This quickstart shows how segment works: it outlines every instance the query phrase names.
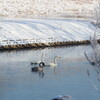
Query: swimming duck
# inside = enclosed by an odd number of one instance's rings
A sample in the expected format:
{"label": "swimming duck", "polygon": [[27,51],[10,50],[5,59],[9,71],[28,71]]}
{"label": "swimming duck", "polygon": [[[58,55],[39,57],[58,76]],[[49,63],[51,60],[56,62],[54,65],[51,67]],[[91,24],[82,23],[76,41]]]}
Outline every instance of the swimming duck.
{"label": "swimming duck", "polygon": [[44,70],[42,69],[44,69],[42,64],[39,64],[39,67],[34,67],[30,69],[34,72],[39,72]]}
{"label": "swimming duck", "polygon": [[68,95],[66,96],[59,95],[58,97],[51,99],[52,100],[71,100],[72,97]]}

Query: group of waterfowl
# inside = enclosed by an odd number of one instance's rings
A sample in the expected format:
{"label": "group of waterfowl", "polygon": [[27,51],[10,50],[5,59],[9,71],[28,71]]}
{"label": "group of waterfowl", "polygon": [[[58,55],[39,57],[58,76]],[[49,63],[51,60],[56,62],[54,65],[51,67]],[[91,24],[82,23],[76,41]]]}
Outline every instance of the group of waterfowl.
{"label": "group of waterfowl", "polygon": [[46,65],[43,58],[45,57],[43,56],[48,54],[42,53],[41,57],[41,61],[35,62],[31,62],[31,65],[35,65],[38,64],[40,66],[38,67],[33,67],[30,69],[34,72],[43,71],[44,67],[50,67],[48,66],[56,67],[57,65],[57,59],[62,57],[56,56],[54,58],[54,62],[47,64]]}
{"label": "group of waterfowl", "polygon": [[[44,61],[44,56],[48,54],[44,53],[42,53],[41,58],[41,60],[36,62],[31,62],[31,65],[37,65],[37,63],[39,67],[32,67],[31,70],[33,72],[39,72],[40,75],[44,76],[43,69],[44,71],[44,67],[49,67],[50,66],[55,68],[57,65],[57,59],[62,58],[58,56],[56,56],[54,57],[54,61],[48,64],[47,65]],[[67,96],[58,95],[60,96],[50,99],[53,100],[71,100],[71,96],[67,95]]]}

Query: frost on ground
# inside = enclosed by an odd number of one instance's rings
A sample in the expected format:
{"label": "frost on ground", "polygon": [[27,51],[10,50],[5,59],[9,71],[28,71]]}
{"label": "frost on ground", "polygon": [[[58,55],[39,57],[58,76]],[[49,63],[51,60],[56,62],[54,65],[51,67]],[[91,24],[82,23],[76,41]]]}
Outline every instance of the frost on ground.
{"label": "frost on ground", "polygon": [[72,15],[79,16],[83,15],[81,16],[87,16],[85,15],[89,16],[93,15],[94,4],[93,0],[0,0],[0,15],[1,17],[18,18],[24,18],[22,17],[27,18],[27,17],[29,18],[33,18],[39,16],[45,16],[43,17],[48,16],[48,17],[55,16],[65,16]]}
{"label": "frost on ground", "polygon": [[[1,20],[0,23],[0,39],[2,43],[0,43],[5,45],[7,44],[5,43],[10,41],[10,44],[15,44],[17,39],[18,40],[17,43],[20,43],[21,44],[25,42],[32,43],[46,43],[50,42],[67,41],[78,41],[89,40],[90,35],[91,35],[95,32],[93,31],[97,28],[89,21],[82,20],[68,19],[34,19],[30,20]],[[15,40],[14,42],[13,40]],[[6,40],[8,41],[5,41]],[[11,41],[12,39],[12,42]]]}

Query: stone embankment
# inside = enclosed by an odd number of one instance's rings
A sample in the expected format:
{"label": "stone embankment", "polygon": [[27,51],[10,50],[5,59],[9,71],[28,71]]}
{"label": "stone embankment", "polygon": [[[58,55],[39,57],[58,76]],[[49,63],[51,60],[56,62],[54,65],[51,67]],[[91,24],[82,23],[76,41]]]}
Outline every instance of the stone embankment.
{"label": "stone embankment", "polygon": [[[50,42],[52,41],[45,43],[47,42],[43,42],[39,43],[41,42],[35,42],[37,41],[33,42],[31,41],[32,39],[31,40],[25,39],[22,40],[2,40],[0,43],[0,48],[1,52],[3,50],[9,50],[22,49],[33,48],[48,47],[64,46],[79,45],[89,44],[91,42],[89,40],[77,41],[62,41]],[[100,43],[100,40],[98,40],[99,41]]]}

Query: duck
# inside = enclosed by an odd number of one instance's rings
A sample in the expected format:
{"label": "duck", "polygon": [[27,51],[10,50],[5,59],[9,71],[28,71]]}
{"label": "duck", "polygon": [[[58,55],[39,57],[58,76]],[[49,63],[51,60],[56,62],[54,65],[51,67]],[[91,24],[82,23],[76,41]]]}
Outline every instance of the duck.
{"label": "duck", "polygon": [[56,67],[57,65],[57,59],[62,58],[58,56],[56,56],[55,55],[54,60],[53,62],[48,64],[47,66]]}
{"label": "duck", "polygon": [[34,72],[42,72],[44,70],[43,65],[39,65],[39,67],[35,67],[31,68],[31,71]]}
{"label": "duck", "polygon": [[59,96],[52,99],[50,100],[71,100],[72,97],[68,95],[62,96],[63,95],[59,95]]}
{"label": "duck", "polygon": [[48,55],[46,53],[42,53],[41,57],[41,61],[35,62],[31,62],[31,65],[36,64],[34,65],[41,63],[39,62],[44,62],[44,58],[43,60],[44,56],[44,55]]}

